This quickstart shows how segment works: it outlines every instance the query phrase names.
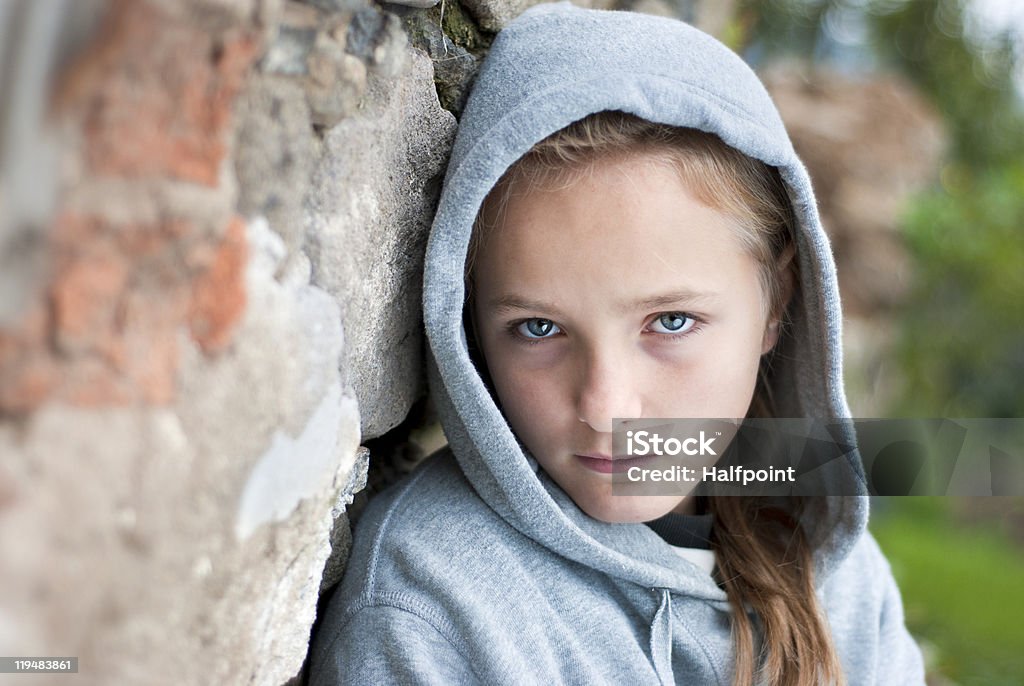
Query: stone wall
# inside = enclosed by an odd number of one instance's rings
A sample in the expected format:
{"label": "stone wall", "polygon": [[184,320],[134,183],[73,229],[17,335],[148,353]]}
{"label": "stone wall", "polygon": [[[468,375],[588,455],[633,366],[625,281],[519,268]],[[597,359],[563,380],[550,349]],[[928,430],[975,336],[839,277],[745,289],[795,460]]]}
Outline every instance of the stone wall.
{"label": "stone wall", "polygon": [[[78,655],[77,684],[277,684],[299,680],[320,593],[339,577],[350,540],[346,509],[367,479],[368,457],[382,466],[424,420],[419,276],[427,231],[465,93],[494,32],[529,3],[521,1],[467,0],[464,4],[409,0],[402,7],[354,0],[6,0],[0,8],[0,387],[0,655]],[[721,3],[643,1],[642,9],[713,23],[722,21]]]}
{"label": "stone wall", "polygon": [[[3,132],[3,329],[0,335],[0,541],[0,653],[7,655],[78,655],[81,683],[284,683],[301,670],[331,542],[346,541],[345,505],[365,479],[367,454],[358,445],[398,425],[421,392],[417,271],[456,119],[437,103],[429,58],[409,46],[397,18],[370,4],[254,2],[108,2],[85,8],[73,1],[10,4],[3,42],[21,40],[13,61],[2,64],[5,83],[37,81],[32,111],[20,116],[5,97],[4,124],[18,115],[34,124]],[[39,24],[50,29],[49,52],[28,41]],[[65,54],[66,31],[90,25]],[[22,209],[11,206],[30,191],[42,197]],[[46,60],[51,74],[24,74]]]}

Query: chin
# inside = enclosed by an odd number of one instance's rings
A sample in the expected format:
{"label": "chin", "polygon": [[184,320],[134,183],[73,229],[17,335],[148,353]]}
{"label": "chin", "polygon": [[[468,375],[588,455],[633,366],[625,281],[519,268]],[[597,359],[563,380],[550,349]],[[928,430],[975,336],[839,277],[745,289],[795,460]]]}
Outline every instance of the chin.
{"label": "chin", "polygon": [[577,503],[584,512],[591,517],[600,521],[613,524],[630,523],[640,523],[655,520],[669,513],[681,502],[681,498],[672,496],[613,496],[609,495],[593,502]]}

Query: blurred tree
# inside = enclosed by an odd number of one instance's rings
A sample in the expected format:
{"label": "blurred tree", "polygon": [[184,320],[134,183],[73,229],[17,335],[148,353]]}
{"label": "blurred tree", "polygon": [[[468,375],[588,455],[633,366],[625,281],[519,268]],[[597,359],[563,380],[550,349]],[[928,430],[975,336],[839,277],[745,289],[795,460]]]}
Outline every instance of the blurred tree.
{"label": "blurred tree", "polygon": [[837,0],[742,0],[736,21],[744,30],[736,35],[733,47],[743,51],[747,60],[756,63],[780,57],[791,56],[814,59],[824,35],[824,18],[829,8]]}
{"label": "blurred tree", "polygon": [[914,266],[915,284],[904,307],[902,331],[895,354],[901,362],[903,392],[891,411],[900,415],[1024,417],[1024,394],[1018,389],[1024,378],[1024,109],[1013,79],[1022,51],[1009,33],[969,31],[970,4],[961,0],[749,0],[742,4],[732,33],[734,45],[756,63],[785,56],[832,61],[854,69],[872,65],[904,73],[935,105],[944,118],[951,145],[936,188],[910,201],[902,227]]}
{"label": "blurred tree", "polygon": [[872,5],[875,49],[916,83],[941,110],[952,136],[950,159],[940,175],[941,187],[916,200],[907,211],[904,229],[916,267],[916,286],[907,305],[899,352],[905,376],[905,391],[897,411],[906,414],[1012,417],[1024,417],[1024,395],[1019,388],[1024,376],[1024,113],[1014,83],[1014,72],[1019,54],[1009,34],[970,37],[966,27],[967,6],[959,0],[912,1]]}
{"label": "blurred tree", "polygon": [[961,0],[911,0],[900,2],[877,2],[870,4],[876,50],[920,87],[942,111],[953,133],[953,160],[981,172],[992,166],[1016,161],[1024,157],[1024,119],[1019,98],[1014,86],[1014,70],[1017,54],[1010,33],[971,37],[967,35],[965,16],[967,5]]}
{"label": "blurred tree", "polygon": [[950,166],[944,175],[944,188],[917,199],[906,215],[903,229],[916,264],[917,279],[906,310],[899,353],[905,389],[899,413],[953,416],[1024,417],[1024,283],[1024,163],[1007,163],[969,174],[956,174]]}
{"label": "blurred tree", "polygon": [[1009,30],[973,36],[967,30],[969,3],[964,0],[744,0],[737,15],[736,26],[745,30],[731,32],[734,46],[755,63],[788,56],[818,61],[827,60],[851,67],[884,66],[903,73],[925,93],[943,113],[953,135],[953,160],[979,168],[1019,159],[1024,151],[1024,126],[1020,98],[1014,86],[1014,71],[1020,52]]}

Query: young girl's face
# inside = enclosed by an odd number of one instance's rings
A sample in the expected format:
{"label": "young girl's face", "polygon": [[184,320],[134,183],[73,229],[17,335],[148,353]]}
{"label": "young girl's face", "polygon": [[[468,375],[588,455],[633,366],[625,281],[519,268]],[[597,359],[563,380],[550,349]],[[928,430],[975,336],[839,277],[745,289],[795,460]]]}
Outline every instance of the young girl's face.
{"label": "young girl's face", "polygon": [[512,429],[540,464],[586,514],[607,522],[646,522],[673,510],[688,511],[684,496],[612,496],[612,418],[737,418],[746,416],[754,390],[760,356],[774,344],[774,328],[767,325],[757,262],[743,249],[729,217],[695,200],[672,168],[647,156],[637,155],[602,161],[569,187],[518,192],[514,187],[502,220],[482,242],[475,265],[475,314],[478,336],[497,395]]}

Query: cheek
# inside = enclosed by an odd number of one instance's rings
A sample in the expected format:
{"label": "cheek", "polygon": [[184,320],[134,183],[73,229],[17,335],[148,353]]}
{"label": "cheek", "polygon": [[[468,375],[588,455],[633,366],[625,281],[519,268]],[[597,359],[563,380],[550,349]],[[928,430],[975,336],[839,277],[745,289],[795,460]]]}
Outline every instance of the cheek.
{"label": "cheek", "polygon": [[700,334],[675,352],[657,356],[656,361],[647,368],[644,374],[649,390],[644,404],[646,416],[727,418],[744,417],[747,413],[755,385],[760,358],[759,342],[751,335],[732,330],[726,335],[723,330],[708,335]]}
{"label": "cheek", "polygon": [[738,342],[725,358],[731,361],[727,364],[719,363],[716,367],[718,383],[714,391],[720,411],[718,415],[724,418],[740,418],[747,415],[754,392],[761,357],[759,337],[751,335],[744,340]]}
{"label": "cheek", "polygon": [[513,348],[506,342],[496,342],[492,339],[485,343],[485,356],[490,376],[501,407],[514,431],[520,438],[528,443],[531,435],[543,432],[545,427],[558,424],[567,404],[565,397],[565,382],[557,365],[541,363],[540,358],[546,356],[544,352],[530,351],[534,354],[525,354]]}
{"label": "cheek", "polygon": [[542,420],[556,414],[556,408],[563,403],[562,395],[563,387],[555,370],[540,371],[514,364],[499,366],[493,378],[495,389],[506,413],[517,418],[538,418]]}
{"label": "cheek", "polygon": [[502,410],[513,432],[535,457],[543,462],[546,456],[562,447],[566,437],[572,435],[573,427],[571,404],[563,398],[563,389],[557,381],[548,376],[533,374],[519,370],[494,382]]}

